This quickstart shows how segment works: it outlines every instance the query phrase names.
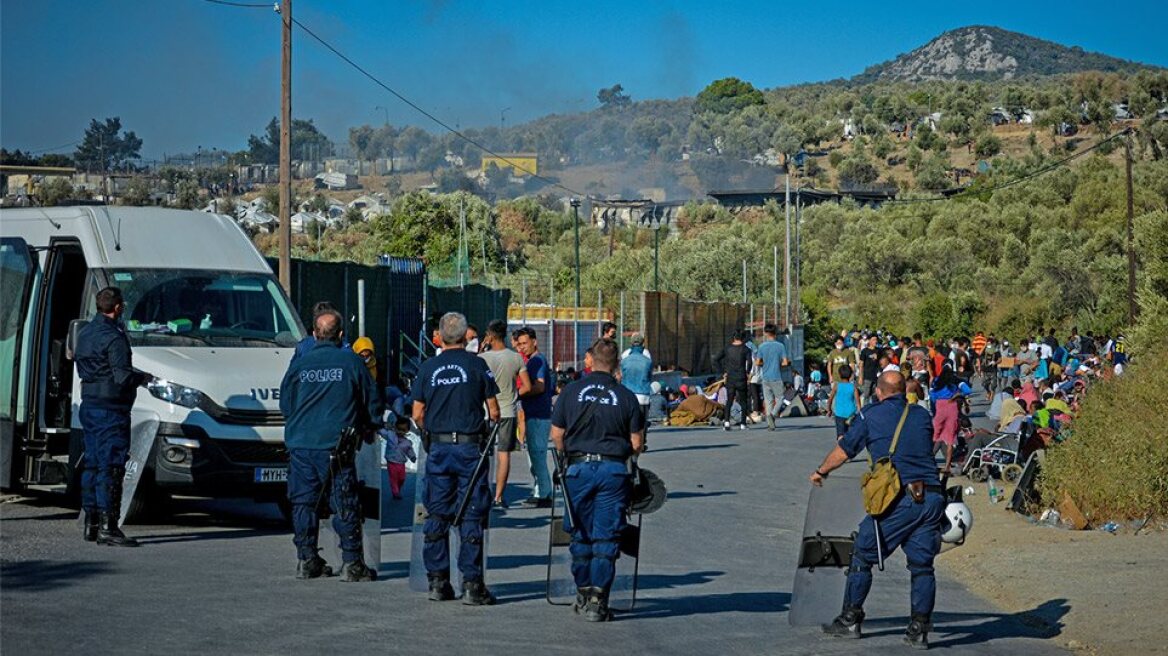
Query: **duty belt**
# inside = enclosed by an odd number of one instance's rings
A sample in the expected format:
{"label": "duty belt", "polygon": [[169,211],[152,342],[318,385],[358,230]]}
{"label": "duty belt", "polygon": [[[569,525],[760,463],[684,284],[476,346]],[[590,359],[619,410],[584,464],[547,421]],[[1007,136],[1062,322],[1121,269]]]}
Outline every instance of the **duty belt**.
{"label": "duty belt", "polygon": [[602,454],[578,453],[568,453],[568,460],[569,464],[575,464],[589,462],[611,461],[624,463],[627,459],[626,457],[614,456]]}
{"label": "duty belt", "polygon": [[466,433],[453,432],[449,433],[431,433],[430,437],[433,442],[448,444],[478,444],[483,441],[485,436],[481,433]]}

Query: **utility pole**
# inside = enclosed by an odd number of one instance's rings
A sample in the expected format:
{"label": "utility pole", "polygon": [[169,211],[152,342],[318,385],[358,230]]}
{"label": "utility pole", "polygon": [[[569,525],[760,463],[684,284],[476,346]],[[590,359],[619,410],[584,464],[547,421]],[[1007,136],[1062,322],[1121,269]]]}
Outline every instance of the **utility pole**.
{"label": "utility pole", "polygon": [[573,353],[573,359],[578,363],[579,359],[578,355],[579,339],[579,311],[581,303],[580,272],[580,245],[579,228],[578,209],[581,203],[579,199],[573,198],[569,201],[573,211],[573,215],[575,250],[575,299],[573,317],[573,340],[574,344]]}
{"label": "utility pole", "polygon": [[796,192],[795,236],[795,255],[794,276],[795,280],[794,284],[795,290],[795,316],[797,324],[801,319],[801,268],[802,264],[801,255],[801,216],[802,212],[801,193],[801,186]]}
{"label": "utility pole", "polygon": [[654,229],[654,290],[655,292],[659,291],[659,268],[658,264],[659,258],[659,234],[660,228],[659,224]]}
{"label": "utility pole", "polygon": [[773,314],[776,323],[780,323],[778,315],[779,278],[778,277],[778,246],[776,245],[773,249]]}
{"label": "utility pole", "polygon": [[291,264],[290,259],[291,231],[291,167],[290,163],[291,151],[291,125],[292,121],[291,96],[292,32],[292,0],[283,0],[280,12],[282,21],[281,112],[280,131],[279,176],[279,274],[280,282],[286,292],[291,294]]}
{"label": "utility pole", "polygon": [[743,304],[747,304],[747,260],[743,258],[742,263],[742,300]]}
{"label": "utility pole", "polygon": [[1127,225],[1128,293],[1128,324],[1134,324],[1138,311],[1136,299],[1136,259],[1134,241],[1134,208],[1131,141],[1130,129],[1124,139],[1126,183]]}
{"label": "utility pole", "polygon": [[789,327],[791,320],[791,215],[790,206],[791,202],[789,168],[784,176],[785,180],[785,238],[784,261],[784,285],[785,291],[784,324]]}

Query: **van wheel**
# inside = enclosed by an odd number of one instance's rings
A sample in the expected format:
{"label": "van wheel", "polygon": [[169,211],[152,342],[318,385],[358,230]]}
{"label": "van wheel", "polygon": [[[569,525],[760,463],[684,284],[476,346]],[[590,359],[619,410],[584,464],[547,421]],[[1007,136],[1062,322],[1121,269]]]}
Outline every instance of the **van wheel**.
{"label": "van wheel", "polygon": [[153,480],[147,479],[139,482],[137,489],[126,516],[126,524],[141,524],[158,523],[169,518],[171,509],[171,495],[155,485]]}

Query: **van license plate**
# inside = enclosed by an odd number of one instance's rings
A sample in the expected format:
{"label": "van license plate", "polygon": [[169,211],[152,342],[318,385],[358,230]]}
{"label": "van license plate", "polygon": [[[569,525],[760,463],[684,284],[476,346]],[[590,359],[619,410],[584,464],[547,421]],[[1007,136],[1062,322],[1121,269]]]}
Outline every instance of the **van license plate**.
{"label": "van license plate", "polygon": [[288,469],[281,467],[272,468],[258,467],[255,470],[255,483],[286,483],[288,476]]}

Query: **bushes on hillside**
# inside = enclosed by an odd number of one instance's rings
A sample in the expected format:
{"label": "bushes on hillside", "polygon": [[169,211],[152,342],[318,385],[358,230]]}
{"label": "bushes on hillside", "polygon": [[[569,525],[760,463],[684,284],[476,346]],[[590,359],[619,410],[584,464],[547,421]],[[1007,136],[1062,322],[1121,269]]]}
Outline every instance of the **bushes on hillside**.
{"label": "bushes on hillside", "polygon": [[1165,438],[1168,434],[1168,416],[1162,409],[1164,390],[1168,388],[1168,367],[1164,366],[1167,350],[1146,354],[1130,367],[1124,376],[1092,387],[1066,441],[1049,450],[1042,472],[1040,488],[1046,503],[1056,503],[1067,493],[1092,522],[1098,523],[1114,519],[1140,519],[1168,516],[1168,451],[1165,447]]}

